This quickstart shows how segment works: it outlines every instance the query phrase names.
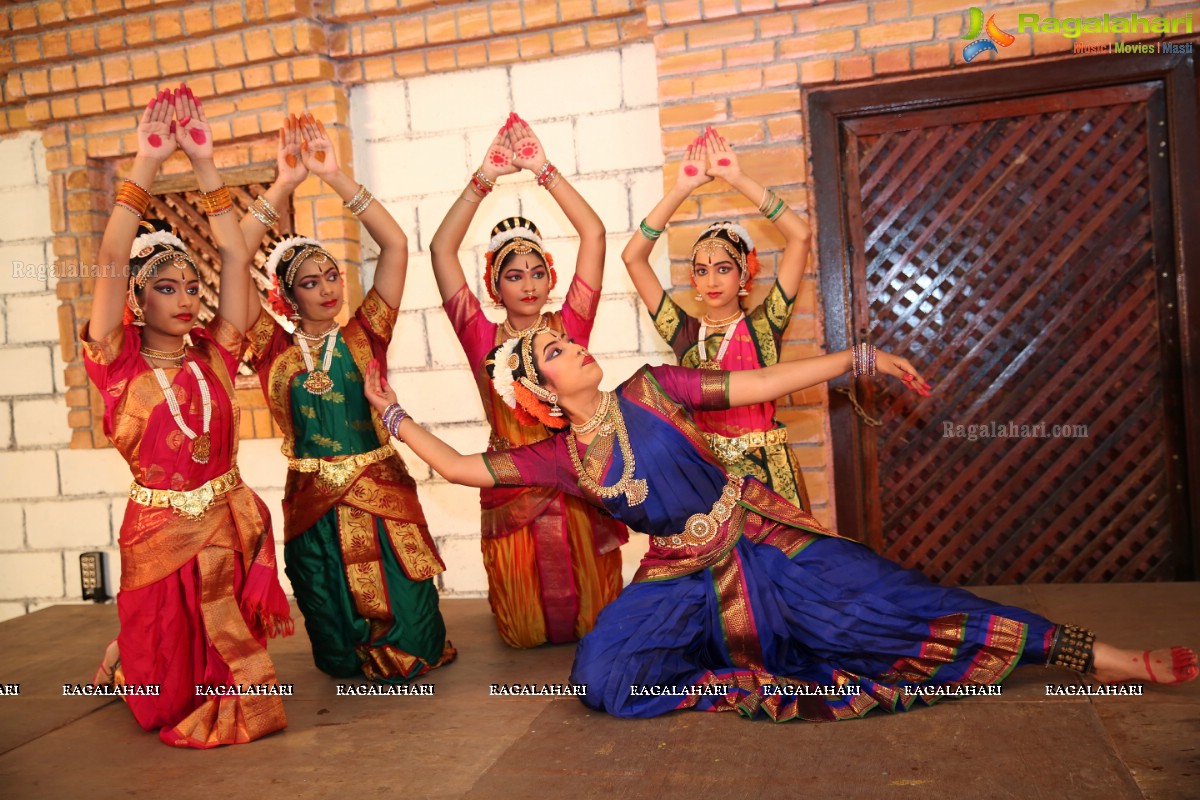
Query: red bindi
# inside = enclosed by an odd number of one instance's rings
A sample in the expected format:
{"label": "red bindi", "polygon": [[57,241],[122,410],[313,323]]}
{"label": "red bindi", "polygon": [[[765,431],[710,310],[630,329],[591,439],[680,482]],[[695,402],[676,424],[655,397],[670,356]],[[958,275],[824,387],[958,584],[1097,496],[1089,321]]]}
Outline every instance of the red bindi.
{"label": "red bindi", "polygon": [[696,166],[692,165],[686,165],[684,168],[684,172],[689,176],[694,176],[698,174],[698,170]]}
{"label": "red bindi", "polygon": [[314,156],[318,162],[323,163],[326,159],[326,153],[323,151],[315,151]]}
{"label": "red bindi", "polygon": [[297,160],[295,156],[291,154],[285,155],[285,161],[288,166],[294,168],[297,164]]}
{"label": "red bindi", "polygon": [[156,148],[162,146],[162,139],[156,134],[152,133],[146,138],[151,147],[155,147]]}
{"label": "red bindi", "polygon": [[726,158],[722,158],[718,160],[718,166],[729,166],[731,162]]}
{"label": "red bindi", "polygon": [[198,129],[190,129],[189,133],[193,141],[198,145],[206,143],[206,137],[203,131]]}

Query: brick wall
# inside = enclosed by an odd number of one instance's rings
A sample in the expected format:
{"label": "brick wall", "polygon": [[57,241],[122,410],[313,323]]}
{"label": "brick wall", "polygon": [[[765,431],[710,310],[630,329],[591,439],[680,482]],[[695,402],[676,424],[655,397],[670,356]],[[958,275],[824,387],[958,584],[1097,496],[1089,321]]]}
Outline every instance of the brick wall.
{"label": "brick wall", "polygon": [[[428,240],[454,189],[478,160],[484,135],[513,106],[539,125],[553,156],[599,210],[611,233],[609,268],[595,340],[614,380],[642,361],[666,358],[615,257],[628,234],[671,181],[678,152],[703,124],[716,124],[740,150],[745,167],[807,215],[811,190],[803,115],[804,89],[1069,57],[1071,40],[1056,34],[1024,34],[990,61],[963,64],[959,39],[970,0],[878,0],[874,2],[759,0],[253,0],[44,0],[7,4],[0,12],[0,181],[7,207],[0,231],[3,260],[54,264],[58,278],[0,278],[5,323],[0,341],[0,461],[7,483],[0,491],[0,616],[78,597],[76,551],[113,546],[129,473],[99,432],[96,402],[88,388],[72,333],[87,313],[92,284],[87,276],[111,202],[113,183],[128,167],[139,110],[160,89],[187,78],[213,120],[222,168],[272,166],[275,130],[286,113],[308,108],[336,133],[342,160],[392,208],[414,243],[408,288],[391,356],[397,379],[451,403],[415,399],[414,408],[463,448],[483,443],[478,403],[438,305],[429,272]],[[756,235],[764,268],[759,292],[769,283],[782,242],[744,199],[710,183],[682,207],[655,255],[660,272],[688,307],[686,257],[696,233],[714,218],[737,217]],[[432,479],[425,467],[410,460],[451,568],[442,587],[449,593],[478,593],[483,587],[474,535],[474,498]],[[781,404],[819,519],[834,525],[824,388],[799,393]],[[372,271],[373,246],[334,196],[310,179],[296,193],[297,229],[323,238],[338,257]],[[481,247],[493,218],[519,209],[544,221],[566,283],[573,251],[560,216],[530,182],[504,186],[484,206],[462,256],[478,289]],[[244,388],[241,466],[277,515],[284,467],[260,392]],[[1012,34],[1020,11],[1064,17],[1104,12],[1181,13],[1195,4],[1168,0],[1049,0],[1040,3],[974,2]],[[787,358],[820,353],[822,337],[815,257],[807,272],[784,350]],[[165,165],[168,176],[187,170],[181,156]]]}

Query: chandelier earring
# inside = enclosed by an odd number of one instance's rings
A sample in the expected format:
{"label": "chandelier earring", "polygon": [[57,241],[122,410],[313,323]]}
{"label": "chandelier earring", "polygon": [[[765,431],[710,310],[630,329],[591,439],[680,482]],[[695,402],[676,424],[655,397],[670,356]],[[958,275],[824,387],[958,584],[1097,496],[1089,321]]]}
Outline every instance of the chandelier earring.
{"label": "chandelier earring", "polygon": [[553,417],[562,417],[563,413],[557,402],[557,394],[552,393],[549,398],[549,402],[551,403],[550,415]]}

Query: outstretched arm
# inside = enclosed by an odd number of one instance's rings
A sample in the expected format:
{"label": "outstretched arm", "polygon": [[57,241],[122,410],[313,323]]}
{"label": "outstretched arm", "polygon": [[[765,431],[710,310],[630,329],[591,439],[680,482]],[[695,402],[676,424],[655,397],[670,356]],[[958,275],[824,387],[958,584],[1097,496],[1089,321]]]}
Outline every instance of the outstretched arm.
{"label": "outstretched arm", "polygon": [[[357,215],[371,236],[380,247],[373,287],[385,303],[392,308],[398,308],[402,299],[408,261],[408,241],[406,235],[394,218],[380,202],[372,201]],[[362,185],[343,172],[338,163],[332,139],[321,122],[307,112],[299,119],[303,136],[302,158],[309,172],[317,176],[339,195],[349,205],[357,198],[360,203],[366,201],[367,195],[359,195]]]}
{"label": "outstretched arm", "polygon": [[721,178],[752,202],[759,206],[759,210],[772,221],[785,237],[785,249],[780,259],[776,279],[787,298],[794,298],[798,292],[802,274],[808,259],[811,240],[810,226],[796,214],[772,192],[767,190],[752,178],[741,172],[736,155],[726,140],[710,127],[706,132],[708,167],[708,175]]}
{"label": "outstretched arm", "polygon": [[476,185],[489,192],[488,184],[494,184],[498,177],[520,171],[513,164],[512,153],[507,143],[507,123],[499,131],[484,157],[483,163],[476,174],[482,173],[483,181],[479,182],[474,178],[468,183],[450,208],[430,242],[431,259],[436,281],[444,303],[457,293],[466,282],[459,255],[463,240],[484,196]]}
{"label": "outstretched arm", "polygon": [[[644,225],[660,233],[666,229],[670,218],[695,189],[713,179],[705,171],[705,142],[703,137],[697,137],[688,148],[679,166],[676,181],[672,188],[645,218]],[[658,235],[652,239],[642,231],[635,232],[622,253],[622,260],[639,295],[651,314],[655,314],[662,302],[664,290],[648,261]]]}
{"label": "outstretched arm", "polygon": [[[729,406],[742,406],[775,401],[780,397],[831,380],[853,368],[853,354],[851,349],[839,352],[810,358],[782,362],[758,369],[729,372]],[[911,390],[923,396],[929,396],[930,386],[907,360],[882,351],[876,351],[876,372],[900,378]]]}
{"label": "outstretched arm", "polygon": [[[243,333],[246,320],[250,280],[249,271],[250,253],[243,238],[230,203],[225,209],[213,208],[208,217],[211,232],[216,242],[221,262],[221,275],[218,308],[219,315]],[[224,183],[213,161],[214,149],[211,128],[205,117],[201,104],[184,84],[175,92],[174,111],[177,120],[175,135],[179,149],[183,150],[191,161],[201,194],[214,195],[210,200],[215,203],[219,202]]]}
{"label": "outstretched arm", "polygon": [[[131,246],[137,234],[141,215],[129,206],[119,203],[114,208],[104,232],[97,256],[97,271],[88,336],[93,341],[101,340],[122,324],[128,285],[128,268]],[[174,108],[169,91],[164,90],[148,103],[137,129],[138,151],[128,179],[147,192],[163,162],[176,150],[177,142],[171,131]]]}
{"label": "outstretched arm", "polygon": [[[405,418],[398,429],[399,437],[406,444],[440,476],[453,483],[481,488],[491,488],[496,484],[481,454],[464,455],[419,425],[410,418]],[[373,360],[369,363],[364,380],[364,393],[371,405],[381,416],[389,405],[398,402],[396,394],[388,384],[377,361]]]}
{"label": "outstretched arm", "polygon": [[[252,259],[254,253],[258,251],[270,227],[272,213],[285,206],[289,197],[308,175],[307,168],[300,159],[301,136],[299,119],[292,113],[280,128],[278,139],[277,178],[262,196],[267,206],[265,210],[252,206],[252,210],[243,217],[240,223],[241,232]],[[249,288],[246,328],[250,329],[257,321],[262,309],[258,291],[251,280]]]}
{"label": "outstretched arm", "polygon": [[513,155],[513,162],[517,167],[526,169],[543,178],[542,183],[562,210],[576,232],[579,242],[575,272],[588,286],[597,291],[602,287],[604,261],[606,248],[605,228],[601,219],[573,186],[560,173],[552,177],[548,172],[550,163],[544,147],[527,123],[517,115],[512,114],[508,126],[508,137]]}

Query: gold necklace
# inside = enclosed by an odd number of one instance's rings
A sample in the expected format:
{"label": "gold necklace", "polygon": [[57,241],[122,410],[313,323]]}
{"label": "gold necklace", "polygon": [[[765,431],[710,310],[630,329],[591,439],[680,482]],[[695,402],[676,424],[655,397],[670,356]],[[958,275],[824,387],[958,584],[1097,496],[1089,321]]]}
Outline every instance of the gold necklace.
{"label": "gold necklace", "polygon": [[537,321],[526,328],[522,329],[515,329],[510,323],[507,317],[501,323],[507,338],[516,338],[528,331],[543,324],[545,315],[544,313],[539,316]]}
{"label": "gold necklace", "polygon": [[[594,413],[588,420],[581,424],[571,424],[571,430],[577,436],[586,436],[601,426],[607,418],[611,402],[612,392],[601,392],[601,398]],[[604,433],[610,433],[612,431],[601,431]]]}
{"label": "gold necklace", "polygon": [[736,320],[740,317],[743,312],[739,308],[739,310],[723,320],[712,320],[707,313],[703,316],[703,321],[707,326],[716,328],[723,327]]}
{"label": "gold necklace", "polygon": [[323,340],[331,333],[339,328],[338,322],[334,322],[332,326],[323,332],[318,334],[310,334],[303,330],[298,324],[294,332],[297,337],[314,342],[318,342]]}
{"label": "gold necklace", "polygon": [[567,449],[573,465],[584,488],[603,499],[611,499],[624,494],[630,507],[641,504],[648,495],[647,482],[643,479],[634,479],[635,461],[627,430],[618,405],[614,406],[610,404],[617,440],[623,459],[623,470],[620,479],[611,486],[603,486],[588,473],[581,460],[578,451],[579,444],[575,434],[571,433],[571,440]]}
{"label": "gold necklace", "polygon": [[140,347],[140,354],[150,358],[162,360],[173,360],[178,361],[184,358],[186,351],[186,345],[182,345],[177,351],[165,351],[157,350],[144,346]]}

